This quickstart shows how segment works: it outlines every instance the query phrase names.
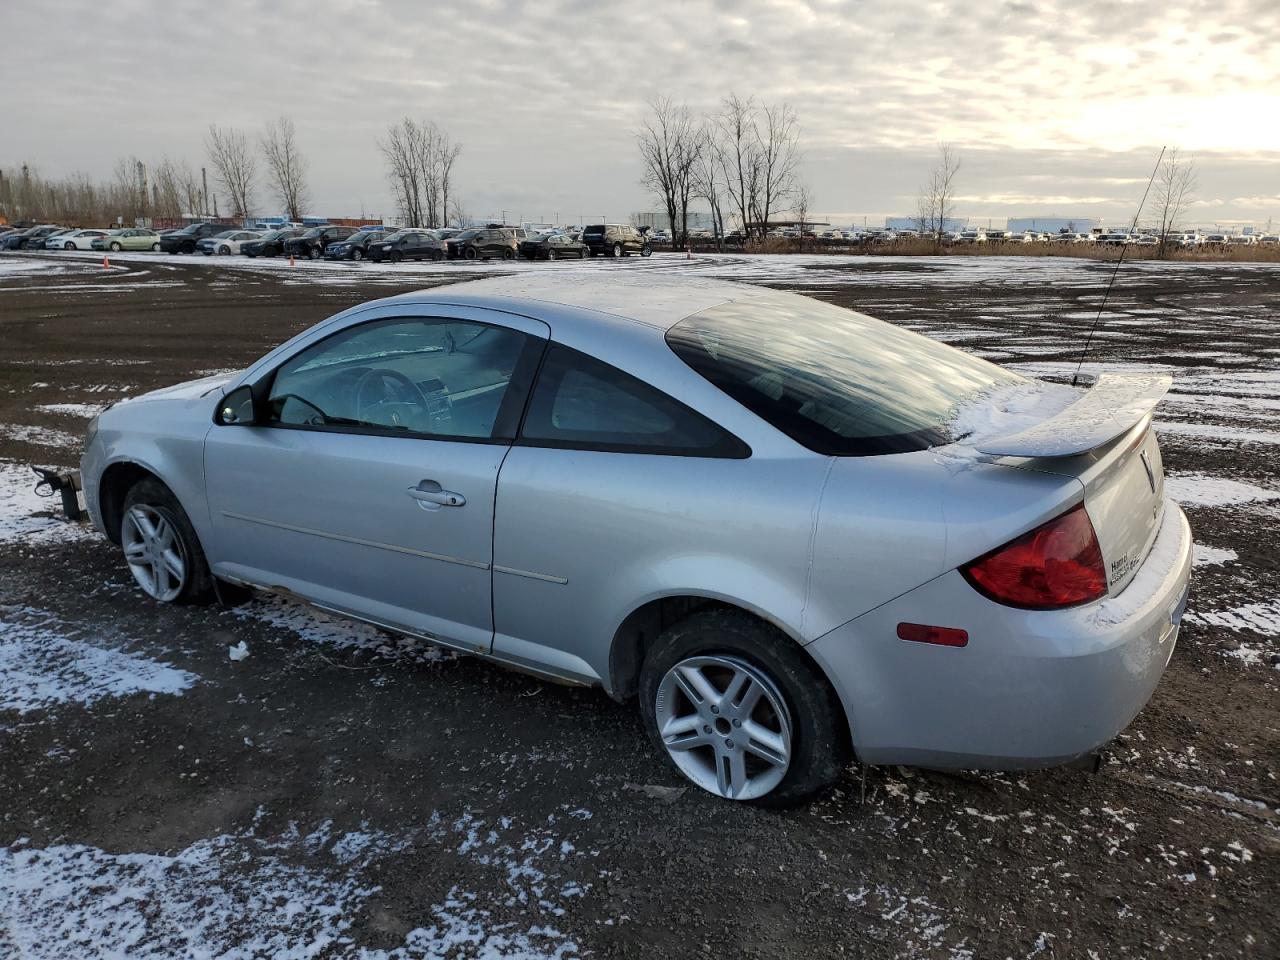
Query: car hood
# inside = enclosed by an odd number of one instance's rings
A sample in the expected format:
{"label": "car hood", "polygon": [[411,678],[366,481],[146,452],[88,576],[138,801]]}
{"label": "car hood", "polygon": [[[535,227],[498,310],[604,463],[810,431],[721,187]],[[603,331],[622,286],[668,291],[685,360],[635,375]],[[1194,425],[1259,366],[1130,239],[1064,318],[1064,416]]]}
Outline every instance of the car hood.
{"label": "car hood", "polygon": [[172,400],[177,401],[186,401],[209,395],[239,375],[240,371],[231,371],[169,386],[145,393],[121,402],[130,404]]}

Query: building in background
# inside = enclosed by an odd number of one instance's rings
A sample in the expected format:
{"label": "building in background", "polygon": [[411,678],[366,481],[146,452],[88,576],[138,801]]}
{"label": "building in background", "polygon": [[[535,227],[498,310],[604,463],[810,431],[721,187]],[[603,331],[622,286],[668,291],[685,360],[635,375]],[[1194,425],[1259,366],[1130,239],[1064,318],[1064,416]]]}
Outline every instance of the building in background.
{"label": "building in background", "polygon": [[1024,233],[1028,231],[1054,234],[1059,233],[1089,233],[1102,225],[1100,219],[1089,217],[1064,217],[1051,216],[1047,217],[1028,217],[1008,218],[1006,230],[1015,233]]}
{"label": "building in background", "polygon": [[[919,217],[885,217],[885,228],[889,230],[918,230],[920,226]],[[957,232],[963,230],[967,225],[967,220],[962,218],[946,217],[942,225],[943,232]]]}

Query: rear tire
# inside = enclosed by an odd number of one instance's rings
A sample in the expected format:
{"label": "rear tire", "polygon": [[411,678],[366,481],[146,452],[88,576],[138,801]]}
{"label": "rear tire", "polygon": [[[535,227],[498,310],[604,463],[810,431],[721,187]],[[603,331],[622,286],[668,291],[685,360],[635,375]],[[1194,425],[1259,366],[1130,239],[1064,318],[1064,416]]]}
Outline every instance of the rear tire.
{"label": "rear tire", "polygon": [[[717,609],[691,615],[662,632],[646,655],[639,679],[640,708],[649,737],[685,777],[713,794],[766,807],[796,806],[835,782],[852,758],[843,708],[822,671],[792,639],[742,611]],[[705,670],[716,699],[706,698],[699,705],[681,689],[680,677]],[[723,687],[716,687],[717,670],[723,677],[745,678],[735,701],[727,678]],[[692,748],[669,745],[690,739],[706,742]],[[749,693],[757,697],[755,707],[746,707]],[[734,716],[740,705],[747,711]],[[666,724],[665,738],[659,723]]]}
{"label": "rear tire", "polygon": [[152,252],[160,252],[161,248],[159,243],[154,243],[151,247]]}
{"label": "rear tire", "polygon": [[621,243],[615,243],[611,249],[611,256],[615,258],[620,258],[623,254],[623,249]]}
{"label": "rear tire", "polygon": [[504,248],[501,255],[501,259],[505,261],[514,259],[515,254],[513,250],[509,248]]}
{"label": "rear tire", "polygon": [[142,479],[130,489],[124,501],[121,524],[120,539],[126,560],[137,583],[147,595],[162,603],[187,604],[204,604],[214,599],[213,578],[196,533],[186,513],[168,488],[155,478]]}
{"label": "rear tire", "polygon": [[549,261],[554,261],[557,257],[555,250],[549,248],[546,253],[546,259]]}
{"label": "rear tire", "polygon": [[308,252],[309,258],[312,260],[319,260],[323,254],[323,250],[318,246],[310,248]]}

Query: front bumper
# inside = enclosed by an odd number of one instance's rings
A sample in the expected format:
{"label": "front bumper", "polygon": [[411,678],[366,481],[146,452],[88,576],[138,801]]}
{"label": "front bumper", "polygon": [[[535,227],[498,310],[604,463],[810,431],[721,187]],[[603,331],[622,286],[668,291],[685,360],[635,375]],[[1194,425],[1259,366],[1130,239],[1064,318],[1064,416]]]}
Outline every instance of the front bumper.
{"label": "front bumper", "polygon": [[[1023,769],[1065,764],[1094,752],[1126,727],[1149,700],[1172,654],[1185,604],[1191,569],[1191,532],[1181,508],[1169,501],[1156,543],[1136,576],[1119,596],[1093,604],[1059,611],[1025,611],[999,605],[981,596],[954,570],[822,636],[806,646],[834,685],[845,709],[855,750],[862,762],[958,769]],[[898,640],[896,630],[900,622],[934,624],[968,630],[968,646],[957,648]]]}

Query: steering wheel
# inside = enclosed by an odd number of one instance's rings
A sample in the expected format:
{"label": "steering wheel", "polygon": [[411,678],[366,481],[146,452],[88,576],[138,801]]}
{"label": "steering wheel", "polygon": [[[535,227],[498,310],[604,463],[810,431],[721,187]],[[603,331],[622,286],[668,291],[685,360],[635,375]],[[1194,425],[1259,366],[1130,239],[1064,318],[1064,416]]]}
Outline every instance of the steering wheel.
{"label": "steering wheel", "polygon": [[[363,373],[355,385],[354,396],[357,419],[363,422],[377,423],[366,415],[366,411],[376,407],[390,409],[392,425],[398,426],[402,425],[398,411],[391,409],[394,405],[409,406],[416,409],[424,417],[429,414],[428,403],[420,388],[410,378],[396,370],[388,368],[372,368]],[[367,390],[375,382],[379,384],[383,395],[366,402],[365,395]]]}

